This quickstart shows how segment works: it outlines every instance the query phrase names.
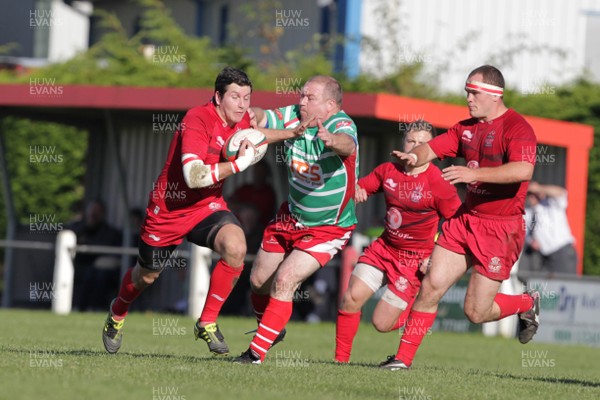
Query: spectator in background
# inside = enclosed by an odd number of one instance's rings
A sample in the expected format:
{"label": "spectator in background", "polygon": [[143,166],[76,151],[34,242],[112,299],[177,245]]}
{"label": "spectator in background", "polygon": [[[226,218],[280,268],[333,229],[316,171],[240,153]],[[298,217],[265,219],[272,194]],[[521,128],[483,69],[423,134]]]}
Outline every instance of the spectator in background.
{"label": "spectator in background", "polygon": [[[98,310],[108,307],[110,300],[118,289],[119,283],[120,261],[119,257],[94,253],[86,253],[78,252],[74,260],[75,272],[75,296],[74,300],[75,306],[79,311]],[[76,233],[78,245],[91,245],[120,246],[122,237],[120,231],[108,224],[105,219],[106,209],[104,202],[96,198],[88,203],[85,209],[83,219],[73,223],[70,229]]]}
{"label": "spectator in background", "polygon": [[554,273],[576,274],[577,256],[574,246],[574,239],[567,219],[566,210],[568,204],[566,189],[555,185],[543,185],[532,181],[529,185],[527,196],[526,221],[528,230],[527,245],[533,250],[541,254],[541,270]]}

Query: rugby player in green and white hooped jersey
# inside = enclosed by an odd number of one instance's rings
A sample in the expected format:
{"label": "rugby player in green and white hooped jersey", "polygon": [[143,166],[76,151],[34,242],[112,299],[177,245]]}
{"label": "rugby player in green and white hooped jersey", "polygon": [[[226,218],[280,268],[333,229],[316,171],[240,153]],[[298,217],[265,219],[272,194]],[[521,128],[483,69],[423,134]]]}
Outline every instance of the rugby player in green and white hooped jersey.
{"label": "rugby player in green and white hooped jersey", "polygon": [[271,144],[283,140],[288,168],[288,179],[290,187],[288,201],[283,203],[275,217],[265,230],[262,243],[252,268],[250,279],[252,292],[251,298],[259,326],[248,350],[234,361],[241,363],[261,363],[270,347],[282,340],[285,333],[285,326],[291,317],[294,292],[302,282],[332,259],[334,255],[345,247],[356,224],[354,196],[358,171],[358,143],[355,123],[342,110],[342,93],[340,85],[334,78],[326,76],[315,76],[307,81],[301,92],[299,104],[269,111],[254,109],[257,127],[264,133]]}
{"label": "rugby player in green and white hooped jersey", "polygon": [[[284,140],[285,159],[288,165],[289,194],[288,199],[290,212],[304,226],[333,225],[347,227],[357,224],[354,208],[353,192],[358,174],[358,157],[351,156],[343,157],[325,146],[324,142],[317,137],[319,126],[306,128],[302,137]],[[277,129],[292,129],[300,124],[300,108],[297,104],[274,110],[266,110],[267,127]],[[345,133],[356,140],[356,125],[345,112],[339,111],[324,122],[323,127],[333,134]]]}

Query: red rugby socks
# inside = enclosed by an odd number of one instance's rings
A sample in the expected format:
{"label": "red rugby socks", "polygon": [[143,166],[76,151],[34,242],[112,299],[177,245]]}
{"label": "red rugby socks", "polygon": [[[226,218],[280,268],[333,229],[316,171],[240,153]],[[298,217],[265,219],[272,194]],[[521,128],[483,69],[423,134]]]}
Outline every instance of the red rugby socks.
{"label": "red rugby socks", "polygon": [[499,293],[494,297],[494,302],[499,306],[501,313],[499,319],[504,318],[508,316],[520,313],[530,310],[533,305],[533,302],[530,296],[526,293],[518,295],[510,295]]}
{"label": "red rugby socks", "polygon": [[253,309],[257,322],[260,323],[265,310],[269,302],[270,298],[269,294],[264,295],[251,292],[251,302],[253,306]]}
{"label": "red rugby socks", "polygon": [[250,349],[263,360],[272,344],[291,317],[292,313],[293,305],[292,301],[281,301],[271,297],[255,335],[250,345]]}
{"label": "red rugby socks", "polygon": [[124,319],[128,312],[129,307],[132,302],[137,298],[142,291],[135,288],[131,279],[133,268],[130,268],[123,277],[119,293],[116,300],[112,306],[111,311],[114,320],[118,321]]}
{"label": "red rugby socks", "polygon": [[410,366],[419,347],[424,337],[433,325],[437,313],[418,312],[414,310],[410,312],[397,354],[396,355],[396,359],[401,360],[405,365]]}
{"label": "red rugby socks", "polygon": [[352,348],[352,344],[358,330],[360,322],[361,313],[360,311],[353,313],[345,312],[339,309],[336,324],[336,337],[335,360],[339,362],[345,363],[349,362]]}
{"label": "red rugby socks", "polygon": [[211,275],[209,291],[207,297],[206,302],[199,320],[202,323],[211,323],[215,322],[224,303],[230,294],[238,279],[243,270],[243,266],[239,268],[234,268],[229,265],[221,258],[217,263]]}

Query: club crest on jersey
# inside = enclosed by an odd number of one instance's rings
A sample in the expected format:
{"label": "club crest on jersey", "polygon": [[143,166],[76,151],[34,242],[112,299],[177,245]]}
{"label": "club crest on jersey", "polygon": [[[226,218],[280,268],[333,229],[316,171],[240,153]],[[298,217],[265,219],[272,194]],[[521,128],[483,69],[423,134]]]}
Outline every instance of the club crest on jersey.
{"label": "club crest on jersey", "polygon": [[463,131],[461,139],[466,142],[471,142],[471,141],[473,137],[473,133],[469,130],[464,130],[466,131]]}
{"label": "club crest on jersey", "polygon": [[386,222],[389,227],[390,228],[394,230],[398,229],[401,226],[402,222],[402,216],[400,210],[394,207],[390,207],[386,214]]}
{"label": "club crest on jersey", "polygon": [[496,131],[492,131],[487,134],[487,135],[484,142],[484,147],[492,147],[493,145],[494,140]]}
{"label": "club crest on jersey", "polygon": [[[479,168],[479,162],[475,160],[472,160],[468,161],[466,166],[471,169],[475,169]],[[480,182],[478,181],[476,181],[466,185],[469,187],[474,187],[478,186]]]}
{"label": "club crest on jersey", "polygon": [[401,292],[405,292],[405,291],[408,287],[409,282],[408,281],[406,278],[401,276],[395,281],[394,285],[397,290]]}
{"label": "club crest on jersey", "polygon": [[500,258],[498,257],[492,257],[488,266],[488,270],[492,273],[498,273],[500,272],[502,267]]}
{"label": "club crest on jersey", "polygon": [[424,195],[420,188],[416,188],[418,189],[413,190],[410,195],[410,200],[413,202],[418,203],[424,196]]}

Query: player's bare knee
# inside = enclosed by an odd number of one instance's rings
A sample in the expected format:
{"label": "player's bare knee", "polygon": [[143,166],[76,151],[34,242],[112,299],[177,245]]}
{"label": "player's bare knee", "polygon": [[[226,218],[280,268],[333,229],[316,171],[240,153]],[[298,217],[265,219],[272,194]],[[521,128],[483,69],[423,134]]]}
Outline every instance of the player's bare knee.
{"label": "player's bare knee", "polygon": [[247,249],[245,241],[229,240],[224,243],[222,257],[228,265],[234,268],[243,268],[244,264],[244,259],[246,255]]}
{"label": "player's bare knee", "polygon": [[291,274],[282,273],[277,275],[275,279],[271,288],[271,293],[277,295],[283,295],[292,296],[299,285],[299,284]]}
{"label": "player's bare knee", "polygon": [[254,293],[261,294],[269,294],[270,289],[266,282],[267,280],[263,278],[263,276],[259,273],[255,267],[253,267],[251,272],[249,282],[250,280],[250,285],[251,289]]}
{"label": "player's bare knee", "polygon": [[469,308],[465,307],[465,311],[464,309],[465,314],[471,323],[478,324],[485,322],[486,322],[486,317],[485,313],[484,313],[479,310],[473,308]]}
{"label": "player's bare knee", "polygon": [[157,278],[159,277],[160,273],[159,271],[143,271],[145,272],[141,274],[140,279],[143,285],[148,286],[154,283]]}
{"label": "player's bare knee", "polygon": [[341,302],[340,309],[345,312],[349,312],[352,313],[360,311],[362,304],[354,297],[352,292],[351,290],[347,290],[344,295]]}
{"label": "player's bare knee", "polygon": [[372,320],[372,323],[375,328],[378,332],[385,333],[391,331],[394,324],[379,318],[377,318],[374,316]]}

